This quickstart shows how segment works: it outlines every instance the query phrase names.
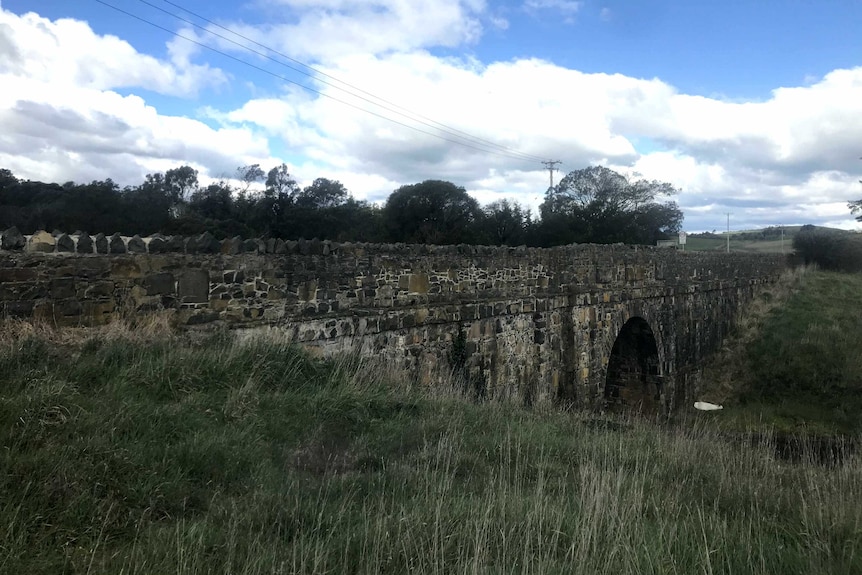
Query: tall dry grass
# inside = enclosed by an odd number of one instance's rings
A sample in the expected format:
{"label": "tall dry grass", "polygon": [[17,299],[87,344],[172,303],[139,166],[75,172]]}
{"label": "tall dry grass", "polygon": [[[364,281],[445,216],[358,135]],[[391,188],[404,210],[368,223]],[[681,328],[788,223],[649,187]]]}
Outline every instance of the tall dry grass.
{"label": "tall dry grass", "polygon": [[[800,573],[854,573],[862,571],[862,462],[848,447],[840,465],[822,466],[813,456],[792,464],[778,458],[774,438],[767,435],[752,443],[733,440],[703,421],[687,428],[669,428],[638,420],[595,420],[591,414],[466,401],[454,385],[446,392],[386,381],[373,366],[351,357],[336,363],[312,359],[282,341],[239,341],[223,334],[189,340],[157,331],[152,339],[116,326],[103,337],[49,333],[47,341],[76,347],[74,355],[46,343],[34,353],[41,334],[24,326],[6,326],[0,357],[0,432],[4,449],[0,456],[0,572],[15,573]],[[31,343],[16,347],[21,334]]]}

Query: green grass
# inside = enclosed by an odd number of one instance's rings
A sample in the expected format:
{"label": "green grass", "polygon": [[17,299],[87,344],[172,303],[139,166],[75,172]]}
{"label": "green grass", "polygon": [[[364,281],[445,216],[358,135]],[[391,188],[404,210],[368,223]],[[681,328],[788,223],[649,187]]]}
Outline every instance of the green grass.
{"label": "green grass", "polygon": [[[764,237],[764,230],[746,230],[730,232],[730,250],[735,252],[758,253],[782,253],[789,254],[793,252],[793,239],[802,230],[802,226],[785,226],[784,231],[784,238],[783,242],[774,228],[769,228],[772,234]],[[689,251],[725,251],[727,247],[727,240],[722,231],[715,234],[688,234],[685,249]],[[817,226],[815,229],[835,232],[843,234],[848,232],[836,229]]]}
{"label": "green grass", "polygon": [[590,415],[496,403],[476,404],[446,390],[428,390],[393,384],[390,375],[355,360],[330,363],[312,360],[287,345],[259,340],[240,343],[225,336],[186,338],[164,335],[146,338],[135,332],[28,332],[24,326],[8,326],[0,344],[0,573],[626,573],[862,573],[862,460],[854,454],[838,467],[778,461],[768,435],[751,444],[730,439],[705,425],[669,428],[642,421],[595,422]]}
{"label": "green grass", "polygon": [[726,405],[721,420],[724,426],[739,430],[764,429],[785,433],[806,433],[823,436],[862,433],[862,347],[862,274],[848,274],[797,268],[786,273],[778,283],[770,287],[746,307],[745,313],[737,324],[735,334],[724,342],[724,347],[708,361],[698,398]]}
{"label": "green grass", "polygon": [[774,309],[767,317],[756,339],[748,347],[746,357],[751,379],[744,399],[768,405],[775,417],[792,425],[808,422],[824,422],[833,424],[839,432],[862,432],[862,300],[862,274],[845,274],[819,271],[805,274],[801,284],[780,308]]}
{"label": "green grass", "polygon": [[[738,252],[761,253],[791,253],[793,250],[792,237],[786,236],[784,241],[772,239],[767,240],[749,239],[741,239],[735,238],[731,235],[730,247],[731,251]],[[699,237],[691,236],[687,236],[685,251],[725,251],[727,245],[726,238]]]}

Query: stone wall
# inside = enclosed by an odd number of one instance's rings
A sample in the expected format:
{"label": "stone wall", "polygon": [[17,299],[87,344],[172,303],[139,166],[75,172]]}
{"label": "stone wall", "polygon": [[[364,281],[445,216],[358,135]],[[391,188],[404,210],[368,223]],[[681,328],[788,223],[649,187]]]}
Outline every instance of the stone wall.
{"label": "stone wall", "polygon": [[226,325],[237,328],[271,328],[322,356],[350,350],[382,358],[414,375],[420,382],[431,383],[454,367],[482,394],[531,402],[565,399],[584,405],[600,404],[610,350],[623,325],[632,317],[644,317],[656,335],[663,377],[668,381],[664,403],[670,407],[690,385],[690,376],[727,333],[737,313],[762,285],[775,280],[785,264],[779,256],[686,252],[639,246],[578,245],[547,249],[469,246],[338,244],[329,242],[231,239],[218,242],[208,234],[193,238],[97,236],[38,233],[27,237],[4,231],[0,253],[0,316],[39,319],[59,325],[94,325],[166,309],[181,326]]}

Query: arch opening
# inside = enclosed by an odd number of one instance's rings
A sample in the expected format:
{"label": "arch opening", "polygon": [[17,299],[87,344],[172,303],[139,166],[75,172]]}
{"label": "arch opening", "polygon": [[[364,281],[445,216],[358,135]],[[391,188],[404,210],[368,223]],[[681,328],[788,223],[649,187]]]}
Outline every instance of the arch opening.
{"label": "arch opening", "polygon": [[620,412],[634,412],[646,414],[656,414],[662,411],[662,380],[660,374],[660,361],[657,342],[653,332],[646,320],[638,316],[627,321],[621,329],[613,345],[609,359],[604,392],[605,404],[609,410]]}

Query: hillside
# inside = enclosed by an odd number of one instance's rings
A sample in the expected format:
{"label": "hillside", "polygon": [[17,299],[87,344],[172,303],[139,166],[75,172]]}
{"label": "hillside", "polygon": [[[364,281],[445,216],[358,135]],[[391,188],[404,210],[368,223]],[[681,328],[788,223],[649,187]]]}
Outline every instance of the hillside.
{"label": "hillside", "polygon": [[[784,226],[784,239],[781,238],[781,228],[773,227],[756,230],[734,231],[730,232],[730,247],[731,251],[762,253],[793,253],[793,239],[803,228],[824,230],[842,234],[851,233],[840,229],[817,226]],[[698,234],[688,234],[685,249],[692,251],[725,251],[727,246],[727,236],[723,233],[714,233],[707,232]]]}

